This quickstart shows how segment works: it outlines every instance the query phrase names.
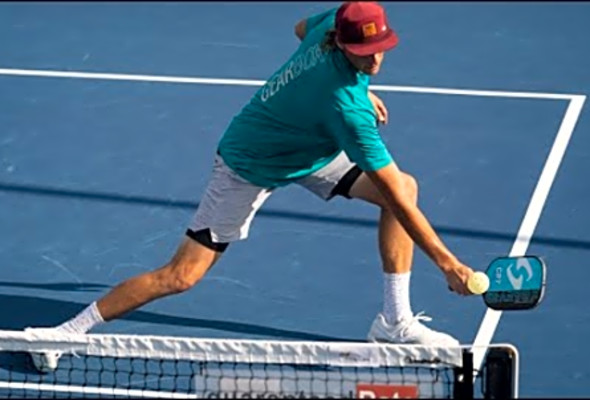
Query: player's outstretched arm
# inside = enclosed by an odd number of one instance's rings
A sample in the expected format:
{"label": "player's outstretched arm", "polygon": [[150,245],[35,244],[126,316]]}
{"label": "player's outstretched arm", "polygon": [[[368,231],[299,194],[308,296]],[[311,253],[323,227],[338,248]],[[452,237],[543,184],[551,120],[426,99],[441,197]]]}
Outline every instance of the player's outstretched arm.
{"label": "player's outstretched arm", "polygon": [[402,175],[395,163],[390,164],[376,171],[369,171],[365,172],[387,201],[393,213],[414,241],[444,273],[451,288],[457,293],[466,295],[470,293],[466,285],[467,279],[473,272],[470,268],[461,263],[455,256],[444,244],[422,212],[404,193]]}

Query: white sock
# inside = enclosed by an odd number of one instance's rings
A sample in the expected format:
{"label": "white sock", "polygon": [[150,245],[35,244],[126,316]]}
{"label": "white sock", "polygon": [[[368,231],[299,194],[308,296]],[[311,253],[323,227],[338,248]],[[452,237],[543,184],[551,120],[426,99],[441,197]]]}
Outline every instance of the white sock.
{"label": "white sock", "polygon": [[411,310],[409,293],[410,289],[410,278],[411,272],[405,273],[384,273],[384,302],[383,313],[388,323],[393,324],[405,318],[414,316]]}
{"label": "white sock", "polygon": [[97,307],[97,303],[94,302],[87,307],[73,318],[58,326],[57,329],[65,333],[84,334],[98,324],[104,322],[104,321]]}

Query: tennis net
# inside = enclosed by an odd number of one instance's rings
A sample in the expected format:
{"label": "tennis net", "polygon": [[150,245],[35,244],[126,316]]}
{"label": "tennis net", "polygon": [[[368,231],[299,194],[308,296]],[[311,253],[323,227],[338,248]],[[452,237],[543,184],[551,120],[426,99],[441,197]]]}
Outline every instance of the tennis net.
{"label": "tennis net", "polygon": [[[206,339],[159,336],[92,334],[84,335],[62,335],[44,331],[0,331],[0,397],[7,398],[118,398],[122,397],[143,398],[394,398],[423,397],[432,398],[515,397],[518,351],[511,345],[495,345],[489,347],[484,368],[480,371],[474,370],[470,350],[466,347],[448,348],[412,345],[394,345],[363,343]],[[45,373],[38,372],[33,365],[30,353],[62,353],[56,369]]]}

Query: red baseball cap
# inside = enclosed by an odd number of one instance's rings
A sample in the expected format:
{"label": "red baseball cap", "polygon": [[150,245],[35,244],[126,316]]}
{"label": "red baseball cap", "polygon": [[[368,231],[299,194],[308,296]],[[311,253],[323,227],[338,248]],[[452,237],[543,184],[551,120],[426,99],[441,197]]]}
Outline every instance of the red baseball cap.
{"label": "red baseball cap", "polygon": [[380,5],[375,2],[368,2],[361,1],[357,2],[345,2],[337,11],[335,25],[337,38],[346,50],[355,55],[361,56],[365,56],[389,50],[395,47],[398,43],[399,39],[395,32],[389,27],[386,15],[384,10]]}

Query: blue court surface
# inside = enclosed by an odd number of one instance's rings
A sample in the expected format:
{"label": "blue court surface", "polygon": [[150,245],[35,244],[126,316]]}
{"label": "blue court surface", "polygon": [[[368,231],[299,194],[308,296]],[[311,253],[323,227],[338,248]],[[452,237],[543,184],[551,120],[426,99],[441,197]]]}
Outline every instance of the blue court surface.
{"label": "blue court surface", "polygon": [[[2,3],[0,11],[0,330],[59,324],[124,279],[164,264],[177,246],[206,186],[218,140],[232,117],[298,45],[292,29],[299,19],[340,3]],[[380,74],[371,81],[389,108],[390,122],[380,132],[401,168],[413,174],[420,184],[420,205],[449,247],[468,265],[483,270],[493,258],[512,253],[540,254],[549,266],[546,300],[535,311],[504,313],[497,324],[485,318],[486,309],[480,297],[462,298],[449,292],[443,276],[421,251],[416,251],[412,284],[413,309],[433,316],[432,326],[450,332],[469,345],[482,330],[493,335],[492,341],[514,343],[521,355],[520,396],[590,396],[590,313],[587,306],[590,247],[590,185],[590,114],[584,102],[590,87],[590,3],[384,3],[401,44],[387,56]],[[96,333],[158,334],[198,337],[309,340],[364,340],[382,300],[382,279],[376,241],[378,209],[340,198],[326,204],[296,186],[276,191],[255,219],[249,240],[234,244],[198,286],[186,293],[156,301],[121,319],[97,328]]]}

